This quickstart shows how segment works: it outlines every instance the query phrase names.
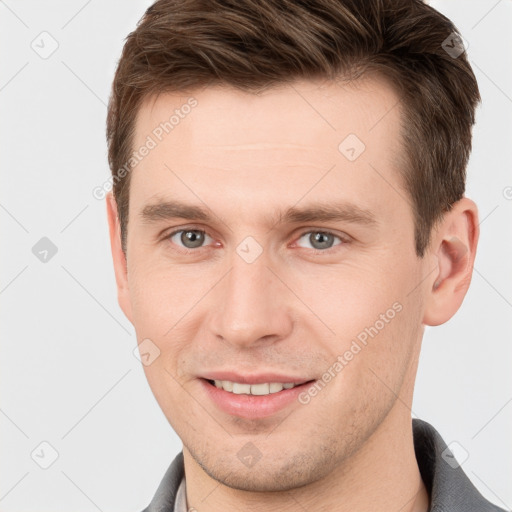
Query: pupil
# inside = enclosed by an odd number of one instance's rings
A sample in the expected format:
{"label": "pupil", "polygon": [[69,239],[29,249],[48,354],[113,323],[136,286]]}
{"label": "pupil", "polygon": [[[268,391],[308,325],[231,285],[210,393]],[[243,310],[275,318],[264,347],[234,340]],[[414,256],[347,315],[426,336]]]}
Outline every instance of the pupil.
{"label": "pupil", "polygon": [[186,247],[190,248],[201,247],[203,240],[203,233],[198,231],[194,230],[192,231],[187,231],[182,234],[182,242]]}
{"label": "pupil", "polygon": [[332,235],[326,233],[318,232],[310,235],[310,240],[312,244],[315,248],[323,249],[328,248],[332,245]]}

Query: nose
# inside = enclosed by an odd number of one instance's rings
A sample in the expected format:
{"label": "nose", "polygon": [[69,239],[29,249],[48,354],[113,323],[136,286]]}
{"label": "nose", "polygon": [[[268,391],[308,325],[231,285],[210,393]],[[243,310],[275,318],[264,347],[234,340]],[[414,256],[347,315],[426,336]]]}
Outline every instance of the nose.
{"label": "nose", "polygon": [[211,327],[215,336],[222,339],[226,343],[238,348],[246,348],[258,346],[270,345],[289,336],[293,328],[293,318],[291,310],[291,300],[289,292],[280,280],[276,277],[275,270],[271,271],[267,266],[268,262],[264,254],[250,264],[234,253],[231,263],[231,270],[216,288],[214,300],[217,305],[211,318]]}

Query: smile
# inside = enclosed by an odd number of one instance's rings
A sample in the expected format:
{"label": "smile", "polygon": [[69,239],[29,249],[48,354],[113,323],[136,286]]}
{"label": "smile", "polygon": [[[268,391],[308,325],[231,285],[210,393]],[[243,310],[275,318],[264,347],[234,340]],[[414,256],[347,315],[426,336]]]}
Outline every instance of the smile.
{"label": "smile", "polygon": [[[315,381],[313,380],[298,383],[290,382],[273,382],[241,383],[236,381],[201,378],[197,380],[201,385],[202,391],[208,399],[212,401],[218,409],[229,415],[254,420],[265,418],[271,416],[288,407],[301,407],[297,396]],[[261,376],[253,380],[260,380]]]}
{"label": "smile", "polygon": [[234,394],[260,395],[266,395],[280,392],[284,389],[290,389],[301,384],[289,383],[278,383],[274,382],[268,383],[262,383],[254,384],[240,383],[224,380],[209,380],[210,383],[215,385],[218,388]]}

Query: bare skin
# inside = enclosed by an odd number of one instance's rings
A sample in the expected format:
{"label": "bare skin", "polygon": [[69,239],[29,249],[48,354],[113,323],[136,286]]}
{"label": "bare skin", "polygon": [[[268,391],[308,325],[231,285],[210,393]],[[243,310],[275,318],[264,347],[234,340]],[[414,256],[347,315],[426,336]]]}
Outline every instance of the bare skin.
{"label": "bare skin", "polygon": [[[132,170],[126,259],[121,249],[117,210],[112,194],[106,199],[120,307],[135,328],[138,342],[149,338],[160,349],[160,356],[144,370],[153,392],[166,417],[183,442],[188,506],[203,512],[289,510],[422,512],[428,510],[429,498],[420,476],[413,448],[410,409],[424,326],[444,324],[458,310],[469,286],[478,238],[478,216],[475,204],[467,198],[461,199],[434,229],[430,246],[422,259],[415,254],[413,212],[394,158],[401,150],[400,106],[394,90],[379,78],[366,79],[350,85],[306,81],[268,90],[257,97],[227,88],[212,87],[193,93],[198,104]],[[268,417],[252,420],[223,412],[204,392],[201,375],[212,370],[232,370],[242,374],[276,372],[318,380],[369,326],[373,326],[395,303],[400,309],[307,404],[298,401]],[[184,94],[165,94],[145,101],[138,114],[134,147],[142,146],[154,129],[190,98]],[[209,217],[200,221],[187,218],[142,218],[144,207],[171,200],[206,209]],[[284,220],[286,209],[343,203],[345,215],[338,219]],[[351,133],[366,146],[353,162],[337,147]],[[250,235],[262,249],[261,254],[249,264],[236,249]],[[262,457],[251,467],[243,464],[237,454],[249,442]],[[204,241],[200,246],[185,246],[183,233],[191,230]],[[330,233],[328,248],[311,238],[317,233]]]}

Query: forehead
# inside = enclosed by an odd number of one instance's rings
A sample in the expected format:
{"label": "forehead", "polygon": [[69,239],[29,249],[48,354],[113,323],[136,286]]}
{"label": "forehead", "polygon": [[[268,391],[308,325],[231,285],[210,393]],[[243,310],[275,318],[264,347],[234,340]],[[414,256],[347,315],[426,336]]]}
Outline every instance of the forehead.
{"label": "forehead", "polygon": [[[254,144],[258,142],[276,144],[313,142],[318,146],[332,147],[344,134],[354,133],[365,142],[373,142],[372,131],[376,135],[398,129],[400,108],[398,95],[387,80],[374,75],[353,82],[319,80],[311,81],[304,80],[275,86],[259,94],[250,93],[226,86],[212,86],[187,93],[164,93],[146,98],[138,110],[135,131],[135,143],[139,142],[162,123],[170,120],[172,126],[168,134],[180,132],[184,139],[194,134],[194,144],[207,148],[214,145],[221,145],[228,149],[236,144],[240,150],[245,143]],[[193,99],[196,106],[188,108]]]}
{"label": "forehead", "polygon": [[209,87],[190,94],[168,93],[146,99],[138,112],[133,147],[136,153],[145,146],[150,147],[136,163],[131,176],[130,205],[141,207],[153,197],[177,196],[197,202],[199,197],[205,196],[220,208],[228,204],[249,207],[250,203],[273,206],[285,202],[291,207],[303,194],[328,196],[334,200],[338,194],[350,195],[350,199],[369,205],[373,199],[381,203],[396,195],[401,185],[397,167],[397,157],[402,153],[400,103],[394,90],[386,81],[376,78],[367,78],[349,84],[326,81],[300,81],[269,89],[257,95],[226,87]]}

